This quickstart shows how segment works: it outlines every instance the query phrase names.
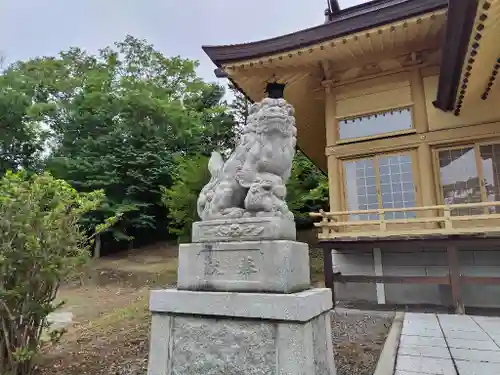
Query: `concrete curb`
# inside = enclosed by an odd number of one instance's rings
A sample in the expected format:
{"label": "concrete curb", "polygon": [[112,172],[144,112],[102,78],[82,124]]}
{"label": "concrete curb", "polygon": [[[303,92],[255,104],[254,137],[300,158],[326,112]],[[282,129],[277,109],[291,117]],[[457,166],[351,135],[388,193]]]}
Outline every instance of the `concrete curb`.
{"label": "concrete curb", "polygon": [[399,344],[401,332],[403,327],[404,318],[405,312],[396,312],[391,328],[386,340],[382,351],[379,358],[375,371],[373,375],[392,375],[394,374]]}

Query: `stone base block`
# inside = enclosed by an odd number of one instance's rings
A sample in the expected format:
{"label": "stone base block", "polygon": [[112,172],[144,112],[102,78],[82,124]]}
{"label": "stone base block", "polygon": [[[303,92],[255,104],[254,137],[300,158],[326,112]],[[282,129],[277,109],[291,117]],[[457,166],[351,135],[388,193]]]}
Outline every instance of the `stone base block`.
{"label": "stone base block", "polygon": [[252,218],[230,219],[225,219],[202,221],[193,223],[192,230],[192,242],[210,242],[233,241],[278,240],[296,240],[296,229],[294,221],[277,217],[250,217]]}
{"label": "stone base block", "polygon": [[152,323],[148,375],[227,375],[335,375],[331,331],[330,310],[332,306],[330,289],[314,289],[292,295],[276,294],[233,293],[213,292],[198,292],[171,290],[152,291],[150,306],[152,313]]}
{"label": "stone base block", "polygon": [[306,322],[318,315],[332,308],[332,299],[331,290],[327,288],[314,288],[299,293],[287,294],[257,293],[211,292],[187,291],[175,289],[153,290],[150,295],[150,308],[151,312],[163,313],[222,316],[226,317],[293,321]]}
{"label": "stone base block", "polygon": [[280,240],[272,241],[252,241],[182,244],[179,248],[178,289],[187,290],[262,292],[291,293],[308,289],[310,284],[310,277],[308,245],[294,241]]}

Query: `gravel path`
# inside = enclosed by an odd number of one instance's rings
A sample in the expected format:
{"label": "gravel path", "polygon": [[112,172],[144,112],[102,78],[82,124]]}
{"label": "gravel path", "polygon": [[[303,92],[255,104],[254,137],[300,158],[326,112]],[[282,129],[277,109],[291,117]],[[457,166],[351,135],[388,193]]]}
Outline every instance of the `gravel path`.
{"label": "gravel path", "polygon": [[[373,375],[376,365],[387,335],[390,329],[395,313],[392,311],[369,311],[338,308],[332,315],[332,338],[335,354],[335,361],[337,369],[337,375]],[[147,358],[137,358],[139,359],[129,361],[126,365],[122,364],[116,374],[123,375],[141,375],[146,374],[147,364]]]}
{"label": "gravel path", "polygon": [[[335,361],[337,369],[337,375],[372,375],[374,371],[381,351],[394,317],[394,312],[354,310],[353,309],[337,308],[332,315],[332,338],[335,355]],[[83,345],[78,353],[80,361],[86,350],[90,353],[88,359],[76,365],[75,373],[65,367],[63,372],[68,375],[77,374],[102,375],[106,374],[117,375],[146,375],[147,369],[149,328],[146,324],[130,337],[123,332],[116,335],[116,339],[123,337],[105,348],[98,345],[94,348]],[[45,374],[51,374],[55,372],[41,372]],[[56,364],[51,370],[61,365]]]}
{"label": "gravel path", "polygon": [[332,338],[335,354],[335,361],[337,369],[337,375],[372,375],[374,371],[381,351],[394,317],[394,312],[390,311],[368,311],[337,308],[332,315]]}

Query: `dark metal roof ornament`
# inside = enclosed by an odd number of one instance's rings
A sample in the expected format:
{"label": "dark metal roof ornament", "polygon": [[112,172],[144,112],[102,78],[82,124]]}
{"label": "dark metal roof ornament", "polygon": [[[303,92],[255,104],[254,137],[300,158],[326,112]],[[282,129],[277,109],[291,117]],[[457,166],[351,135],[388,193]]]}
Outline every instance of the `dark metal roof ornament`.
{"label": "dark metal roof ornament", "polygon": [[330,9],[328,7],[324,12],[325,20],[324,22],[325,24],[330,22],[332,17],[332,14]]}
{"label": "dark metal roof ornament", "polygon": [[325,17],[325,21],[324,23],[326,24],[332,21],[333,17],[341,12],[341,11],[338,0],[327,0],[327,8],[324,13]]}
{"label": "dark metal roof ornament", "polygon": [[282,84],[277,82],[269,82],[271,83],[267,83],[265,92],[266,92],[268,97],[274,99],[279,99],[284,97],[284,90],[286,86],[286,84]]}

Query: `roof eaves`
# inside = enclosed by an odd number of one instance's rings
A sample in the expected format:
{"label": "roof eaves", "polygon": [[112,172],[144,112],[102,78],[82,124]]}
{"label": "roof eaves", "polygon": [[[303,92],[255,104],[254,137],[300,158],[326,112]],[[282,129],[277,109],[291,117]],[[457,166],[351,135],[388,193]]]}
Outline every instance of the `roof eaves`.
{"label": "roof eaves", "polygon": [[216,65],[220,67],[222,64],[266,56],[270,54],[285,52],[347,35],[419,15],[446,8],[449,0],[376,0],[362,5],[345,9],[338,14],[332,22],[289,34],[261,41],[239,44],[215,46],[203,46],[202,48]]}
{"label": "roof eaves", "polygon": [[448,14],[445,34],[445,38],[442,50],[442,57],[440,69],[437,95],[436,99],[433,103],[435,107],[444,111],[450,111],[454,109],[463,66],[467,55],[468,47],[472,32],[478,5],[478,0],[449,0]]}

